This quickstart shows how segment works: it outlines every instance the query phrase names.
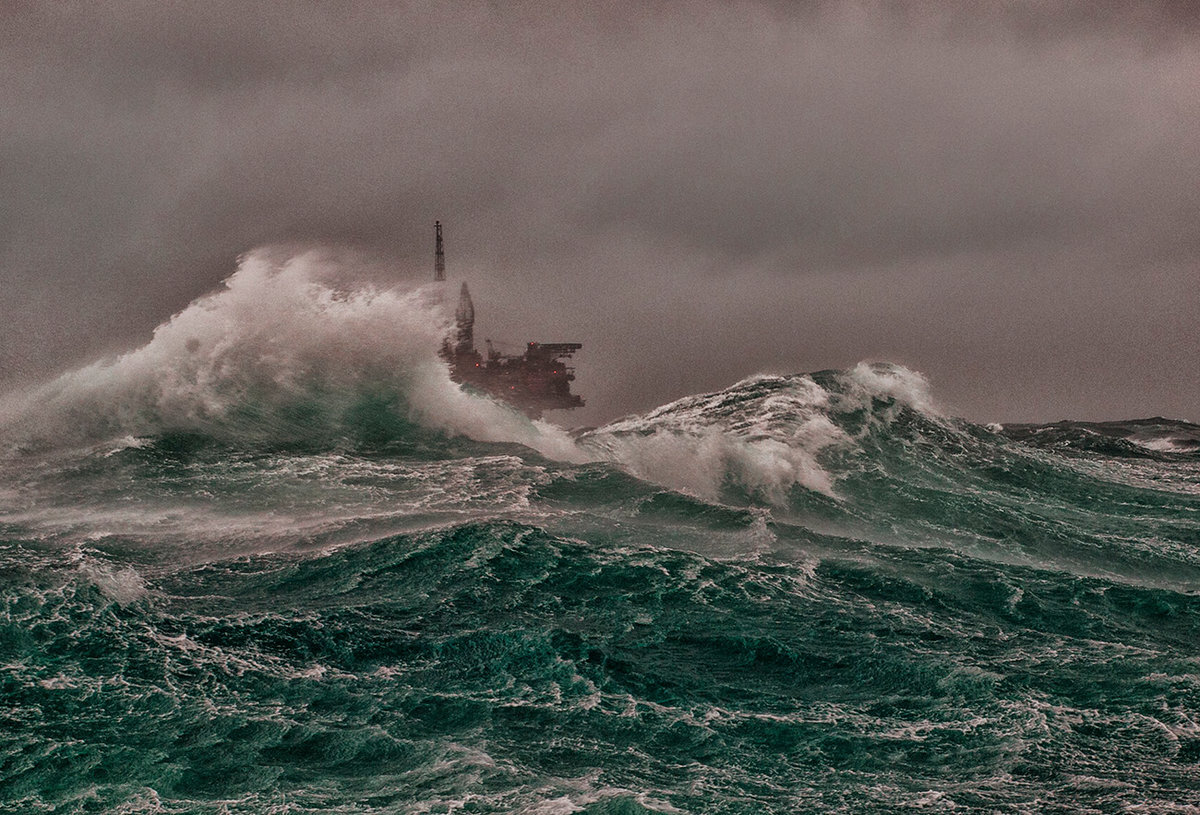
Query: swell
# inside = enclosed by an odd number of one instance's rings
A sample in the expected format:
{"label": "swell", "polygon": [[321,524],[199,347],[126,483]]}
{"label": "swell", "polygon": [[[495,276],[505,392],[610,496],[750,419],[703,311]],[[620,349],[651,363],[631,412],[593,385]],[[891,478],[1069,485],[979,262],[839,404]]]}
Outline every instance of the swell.
{"label": "swell", "polygon": [[563,512],[586,526],[588,516],[613,514],[656,525],[660,534],[683,541],[694,533],[693,519],[726,517],[744,533],[734,545],[752,551],[770,538],[761,525],[769,521],[798,524],[820,532],[902,546],[943,547],[976,557],[1155,585],[1187,586],[1200,579],[1200,470],[1181,461],[1168,470],[1146,470],[1032,446],[937,412],[922,377],[897,366],[875,364],[805,375],[753,377],[716,393],[699,395],[570,438],[546,426],[535,426],[492,404],[525,433],[525,444],[482,441],[424,425],[383,405],[356,413],[359,443],[331,442],[314,435],[285,444],[283,435],[257,447],[196,432],[177,431],[105,442],[80,456],[73,451],[30,458],[8,467],[6,521],[65,542],[116,537],[154,547],[181,545],[202,556],[209,546],[284,547],[366,535],[471,517],[510,516],[544,522]]}
{"label": "swell", "polygon": [[1,800],[99,808],[134,806],[152,793],[167,810],[248,812],[289,801],[302,812],[353,806],[367,812],[470,805],[482,813],[528,809],[554,801],[592,811],[823,811],[836,806],[917,808],[931,792],[966,808],[985,810],[1104,802],[1107,807],[1196,803],[1200,689],[1193,644],[1200,598],[993,562],[935,549],[902,550],[778,525],[776,534],[806,548],[809,559],[718,558],[622,539],[618,523],[581,541],[523,522],[474,522],[367,541],[329,551],[232,558],[191,567],[145,567],[135,579],[94,553],[75,563],[27,544],[8,543],[3,683],[4,710],[22,723],[0,731],[8,778]]}
{"label": "swell", "polygon": [[1168,462],[1200,459],[1200,426],[1183,421],[1156,417],[1147,419],[1105,422],[1081,422],[1063,421],[1050,424],[1012,424],[1004,426],[1001,431],[1007,436],[1029,444],[1064,453],[1098,454],[1112,457],[1139,458]]}
{"label": "swell", "polygon": [[776,520],[802,523],[811,528],[903,546],[935,546],[1013,563],[1051,567],[1087,575],[1121,575],[1128,580],[1184,586],[1200,581],[1200,467],[1166,452],[1136,470],[1119,458],[1064,456],[1057,446],[1037,446],[940,413],[920,375],[891,364],[863,365],[854,369],[784,377],[754,377],[717,393],[690,397],[645,415],[616,422],[582,437],[581,445],[598,447],[637,477],[691,494],[705,502],[762,507]]}

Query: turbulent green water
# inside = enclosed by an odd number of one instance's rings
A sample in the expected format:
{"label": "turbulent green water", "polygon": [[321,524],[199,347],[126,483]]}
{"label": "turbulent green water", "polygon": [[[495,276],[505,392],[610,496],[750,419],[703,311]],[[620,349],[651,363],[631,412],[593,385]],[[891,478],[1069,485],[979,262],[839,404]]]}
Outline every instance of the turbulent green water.
{"label": "turbulent green water", "polygon": [[360,352],[352,364],[331,364],[320,325],[424,312],[396,295],[328,299],[308,289],[279,317],[299,324],[283,358],[263,349],[281,323],[230,335],[243,270],[227,291],[175,317],[144,350],[76,373],[9,407],[0,495],[0,812],[545,812],[1196,812],[1200,796],[1200,428],[1173,422],[986,428],[939,415],[918,375],[889,365],[746,381],[573,437],[456,391],[404,325],[376,347],[415,349],[401,360]]}

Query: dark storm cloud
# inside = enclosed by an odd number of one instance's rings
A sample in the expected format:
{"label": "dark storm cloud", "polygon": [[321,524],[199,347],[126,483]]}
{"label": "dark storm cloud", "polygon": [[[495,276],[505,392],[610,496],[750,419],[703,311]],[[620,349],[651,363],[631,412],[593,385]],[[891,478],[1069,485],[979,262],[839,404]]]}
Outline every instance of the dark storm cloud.
{"label": "dark storm cloud", "polygon": [[865,356],[894,358],[929,372],[946,401],[974,417],[1094,417],[1166,411],[1195,419],[1200,195],[1200,56],[1195,8],[1186,3],[802,4],[607,4],[546,10],[543,5],[332,3],[138,3],[10,4],[1,26],[0,223],[4,362],[11,372],[37,373],[141,340],[160,321],[229,274],[237,254],[263,244],[300,241],[369,247],[414,279],[427,274],[429,222],[448,220],[451,268],[472,276],[486,330],[521,341],[530,332],[585,340],[579,375],[599,417],[761,370],[846,366]]}

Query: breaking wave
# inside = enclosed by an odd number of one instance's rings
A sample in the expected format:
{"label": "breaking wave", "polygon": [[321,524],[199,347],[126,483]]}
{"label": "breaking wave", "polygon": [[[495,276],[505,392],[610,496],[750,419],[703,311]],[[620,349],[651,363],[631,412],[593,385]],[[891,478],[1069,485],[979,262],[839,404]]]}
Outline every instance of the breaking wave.
{"label": "breaking wave", "polygon": [[583,436],[580,444],[626,465],[635,475],[710,499],[728,497],[732,489],[781,507],[787,503],[790,491],[797,487],[837,499],[838,495],[832,475],[821,464],[822,453],[850,449],[869,423],[890,422],[899,410],[919,411],[936,418],[926,379],[919,374],[895,365],[861,363],[850,371],[788,376],[753,376],[719,392],[686,397],[642,415],[620,420]]}
{"label": "breaking wave", "polygon": [[429,430],[481,440],[518,442],[550,453],[567,454],[571,446],[565,435],[546,424],[534,423],[494,402],[463,392],[452,382],[436,351],[449,326],[438,286],[429,285],[410,290],[339,287],[334,281],[339,269],[316,251],[278,262],[266,251],[248,254],[220,291],[197,300],[156,329],[150,342],[134,351],[66,373],[46,385],[7,396],[0,406],[0,436],[17,448],[90,444],[123,438],[194,434],[229,444],[303,445],[314,449],[349,442],[383,443]]}

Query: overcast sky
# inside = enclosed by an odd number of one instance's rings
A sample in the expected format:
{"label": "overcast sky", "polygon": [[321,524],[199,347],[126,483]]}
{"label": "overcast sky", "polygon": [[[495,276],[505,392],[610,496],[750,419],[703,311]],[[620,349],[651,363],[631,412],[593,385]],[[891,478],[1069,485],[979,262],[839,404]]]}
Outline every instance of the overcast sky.
{"label": "overcast sky", "polygon": [[514,3],[7,2],[0,14],[0,380],[11,384],[145,343],[154,327],[232,273],[237,255],[261,246],[300,242],[369,251],[401,280],[429,277],[433,219],[446,222],[449,276],[468,278],[476,297],[478,335],[511,341],[581,341],[576,389],[590,400],[582,419],[593,423],[761,371],[790,372],[849,367],[861,359],[888,359],[922,370],[949,411],[980,421],[1126,418],[1159,414],[1200,422],[1200,29],[1190,3],[1008,2],[959,4],[744,2]]}

